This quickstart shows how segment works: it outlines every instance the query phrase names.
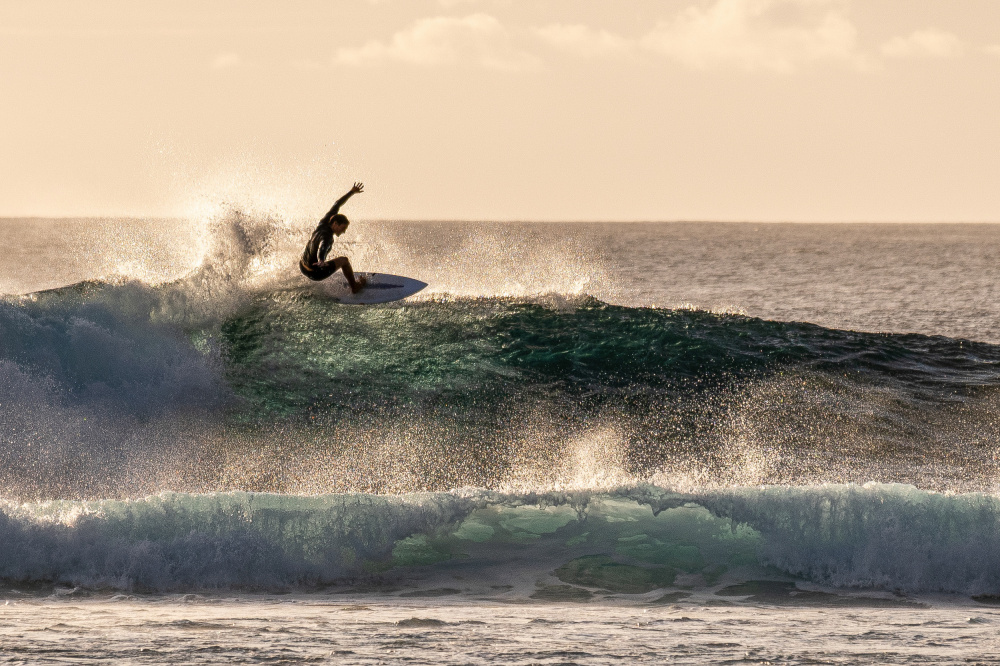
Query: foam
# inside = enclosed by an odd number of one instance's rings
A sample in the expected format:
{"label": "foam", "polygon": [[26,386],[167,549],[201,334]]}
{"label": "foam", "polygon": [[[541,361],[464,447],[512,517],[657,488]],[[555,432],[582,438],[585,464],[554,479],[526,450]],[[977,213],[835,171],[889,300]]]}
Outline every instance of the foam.
{"label": "foam", "polygon": [[763,535],[762,560],[790,573],[815,582],[847,587],[874,588],[912,592],[940,592],[970,594],[996,594],[1000,587],[1000,498],[978,493],[952,495],[929,492],[904,484],[829,485],[814,487],[767,487],[756,489],[734,489],[700,497],[699,501],[716,513],[753,527]]}

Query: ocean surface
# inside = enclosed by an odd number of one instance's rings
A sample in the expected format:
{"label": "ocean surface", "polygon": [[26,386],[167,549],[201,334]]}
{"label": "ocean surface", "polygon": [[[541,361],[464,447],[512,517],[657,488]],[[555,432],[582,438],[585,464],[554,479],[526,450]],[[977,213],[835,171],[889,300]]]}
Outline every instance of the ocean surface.
{"label": "ocean surface", "polygon": [[999,661],[1000,591],[1000,225],[644,223],[640,224],[355,222],[336,245],[358,269],[409,275],[430,285],[413,299],[380,306],[342,306],[299,274],[295,262],[315,222],[226,207],[200,219],[0,219],[0,652],[11,663],[83,661],[127,663],[501,663],[528,664],[682,663],[991,663]]}

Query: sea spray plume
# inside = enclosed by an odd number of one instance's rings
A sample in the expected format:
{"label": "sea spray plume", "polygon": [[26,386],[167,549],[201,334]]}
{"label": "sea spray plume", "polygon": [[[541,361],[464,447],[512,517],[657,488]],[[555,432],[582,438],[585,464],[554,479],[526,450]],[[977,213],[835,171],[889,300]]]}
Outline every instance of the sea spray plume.
{"label": "sea spray plume", "polygon": [[347,243],[352,260],[360,270],[373,270],[411,276],[428,282],[429,286],[417,300],[449,298],[485,298],[504,297],[531,298],[544,295],[581,296],[598,290],[602,293],[613,291],[614,284],[607,259],[597,254],[578,238],[564,236],[556,231],[522,223],[499,223],[459,224],[437,222],[362,222],[352,227]]}
{"label": "sea spray plume", "polygon": [[[996,474],[997,418],[988,405],[995,405],[999,396],[981,389],[974,400],[950,398],[939,403],[914,405],[900,399],[900,387],[892,381],[860,375],[810,372],[802,368],[790,368],[779,373],[753,380],[739,389],[714,396],[720,418],[687,470],[702,468],[712,487],[741,485],[891,482],[902,477],[924,488],[966,490],[985,489],[981,481]],[[669,484],[665,475],[656,474],[655,482]]]}
{"label": "sea spray plume", "polygon": [[0,357],[9,359],[35,375],[46,377],[61,384],[68,403],[87,405],[111,403],[137,415],[156,414],[166,405],[210,402],[217,389],[211,368],[205,365],[204,354],[193,348],[184,332],[168,324],[151,321],[149,313],[159,302],[158,293],[145,285],[130,282],[118,284],[82,284],[11,303],[0,303]]}
{"label": "sea spray plume", "polygon": [[276,419],[266,423],[230,424],[200,452],[197,466],[184,468],[180,487],[226,490],[308,493],[351,492],[402,493],[472,486],[521,492],[530,491],[607,488],[630,482],[633,477],[625,471],[624,436],[613,426],[588,423],[562,423],[534,407],[513,402],[496,406],[504,415],[505,424],[491,431],[467,426],[446,412],[426,410],[419,414],[395,413],[381,405],[372,405],[368,412],[357,411],[346,419],[319,409],[312,411],[306,422],[296,419]]}
{"label": "sea spray plume", "polygon": [[588,265],[568,247],[540,247],[517,237],[517,227],[509,227],[500,232],[494,228],[479,227],[468,239],[463,247],[438,270],[445,279],[437,281],[437,289],[457,296],[521,296],[551,293],[580,294],[591,280],[594,267]]}
{"label": "sea spray plume", "polygon": [[255,294],[287,282],[287,270],[282,269],[294,265],[287,248],[292,236],[291,225],[273,215],[243,211],[239,207],[227,206],[205,222],[203,257],[198,266],[187,276],[163,286],[160,294],[161,304],[153,317],[189,326],[209,326],[216,325],[242,306]]}
{"label": "sea spray plume", "polygon": [[233,399],[224,383],[213,334],[217,324],[243,305],[256,284],[267,279],[283,228],[276,219],[229,209],[210,221],[203,264],[184,279],[155,286],[124,278],[79,284],[0,303],[0,362],[5,363],[5,401],[3,475],[7,497],[123,495],[147,493],[177,482],[177,462],[194,455],[215,430],[219,407]]}
{"label": "sea spray plume", "polygon": [[481,484],[489,478],[480,467],[484,462],[482,457],[470,456],[452,430],[438,420],[413,418],[397,419],[374,412],[348,420],[335,419],[319,415],[307,425],[282,420],[243,428],[231,425],[201,453],[197,467],[186,470],[184,487],[314,494],[337,492],[357,492],[394,494]]}
{"label": "sea spray plume", "polygon": [[516,443],[504,463],[508,470],[500,485],[505,491],[513,492],[531,490],[595,490],[612,488],[634,483],[635,478],[626,472],[625,438],[619,430],[610,425],[555,426],[556,420],[540,418],[535,412],[532,426],[507,433]]}
{"label": "sea spray plume", "polygon": [[108,284],[84,284],[0,304],[0,401],[3,405],[0,429],[4,465],[0,473],[7,497],[69,496],[150,491],[151,477],[160,476],[160,462],[192,444],[192,433],[204,430],[206,415],[225,401],[225,392],[212,359],[192,346],[189,339],[172,325],[150,321],[149,313],[158,301],[152,288],[136,283]]}

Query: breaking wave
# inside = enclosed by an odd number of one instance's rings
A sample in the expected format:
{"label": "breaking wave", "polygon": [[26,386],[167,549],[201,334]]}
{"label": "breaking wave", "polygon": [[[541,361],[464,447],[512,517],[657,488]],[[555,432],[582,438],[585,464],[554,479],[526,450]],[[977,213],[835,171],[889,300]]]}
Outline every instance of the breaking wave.
{"label": "breaking wave", "polygon": [[465,577],[534,590],[538,576],[551,575],[589,594],[596,590],[638,595],[677,587],[717,589],[767,566],[788,577],[820,585],[914,593],[997,594],[1000,590],[999,532],[1000,500],[986,495],[940,495],[901,485],[731,489],[699,494],[677,493],[649,485],[595,492],[502,493],[474,490],[398,495],[341,494],[310,497],[255,493],[165,494],[132,501],[63,501],[4,506],[0,514],[0,576],[14,586],[42,583],[138,591],[315,589],[377,579],[383,584],[460,563]]}

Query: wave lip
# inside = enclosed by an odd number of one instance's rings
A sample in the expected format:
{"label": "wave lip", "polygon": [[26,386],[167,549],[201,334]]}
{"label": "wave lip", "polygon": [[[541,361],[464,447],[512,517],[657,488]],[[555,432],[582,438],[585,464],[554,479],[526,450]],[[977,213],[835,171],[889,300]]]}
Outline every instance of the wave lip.
{"label": "wave lip", "polygon": [[309,496],[239,493],[195,495],[169,493],[132,501],[50,502],[4,506],[0,514],[0,577],[10,585],[41,583],[146,591],[310,589],[366,579],[380,581],[434,576],[460,568],[467,580],[504,581],[528,595],[572,594],[587,599],[607,591],[640,596],[685,588],[712,594],[762,573],[785,580],[842,588],[924,594],[998,595],[1000,586],[1000,500],[987,494],[943,495],[904,485],[761,487],[705,493],[677,493],[651,485],[614,490],[507,494],[476,490],[394,496],[351,494]]}
{"label": "wave lip", "polygon": [[807,488],[737,489],[702,498],[705,505],[736,522],[753,526],[763,535],[762,560],[789,573],[819,583],[843,587],[875,588],[908,592],[933,592],[970,594],[996,594],[1000,589],[1000,498],[980,493],[948,494],[922,491],[906,484],[831,485]]}
{"label": "wave lip", "polygon": [[324,584],[361,571],[360,562],[384,557],[396,539],[452,519],[466,504],[460,496],[447,495],[402,498],[355,495],[334,495],[314,498],[268,494],[226,493],[199,495],[166,493],[139,500],[86,502],[64,501],[8,506],[0,514],[4,566],[0,577],[9,581],[61,583],[96,588],[160,591],[229,588],[263,589],[292,585],[307,587]]}

